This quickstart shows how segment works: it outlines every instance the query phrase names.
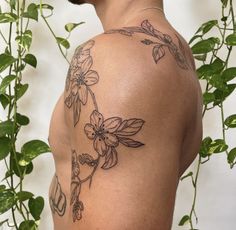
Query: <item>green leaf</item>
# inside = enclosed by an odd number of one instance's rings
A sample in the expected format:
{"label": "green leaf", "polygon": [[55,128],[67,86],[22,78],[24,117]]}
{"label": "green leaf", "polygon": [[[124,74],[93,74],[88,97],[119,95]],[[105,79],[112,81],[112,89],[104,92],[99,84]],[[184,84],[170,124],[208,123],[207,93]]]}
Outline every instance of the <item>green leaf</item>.
{"label": "green leaf", "polygon": [[13,175],[15,174],[11,171],[9,170],[8,169],[5,173],[5,177],[1,180],[3,181]]}
{"label": "green leaf", "polygon": [[199,38],[202,38],[202,35],[196,35],[192,37],[189,42],[189,45],[194,41]]}
{"label": "green leaf", "polygon": [[11,135],[14,131],[14,123],[10,120],[6,120],[8,121],[1,122],[0,125],[0,137],[3,137],[7,135]]}
{"label": "green leaf", "polygon": [[230,46],[236,46],[236,33],[232,34],[231,34],[226,37],[226,44]]}
{"label": "green leaf", "polygon": [[21,191],[17,193],[17,199],[22,202],[28,200],[34,196],[34,194],[30,192],[25,191]]}
{"label": "green leaf", "polygon": [[213,106],[218,105],[222,102],[235,90],[236,86],[236,84],[228,84],[227,86],[227,90],[224,91],[217,89],[213,92],[215,96],[215,100],[213,104]]}
{"label": "green leaf", "polygon": [[37,5],[37,6],[39,10],[41,6],[43,10],[44,9],[53,10],[54,8],[54,7],[48,4],[41,4]]}
{"label": "green leaf", "polygon": [[229,0],[221,0],[222,4],[224,8],[227,7],[228,1]]}
{"label": "green leaf", "polygon": [[34,218],[35,220],[39,220],[44,207],[44,199],[40,196],[38,197],[34,199],[35,198],[30,198],[28,204],[29,209],[31,214]]}
{"label": "green leaf", "polygon": [[207,137],[203,139],[201,145],[199,155],[200,153],[201,157],[204,157],[202,158],[209,156],[208,152],[210,147],[210,145],[212,142],[212,141],[211,137]]}
{"label": "green leaf", "polygon": [[0,94],[0,102],[3,108],[5,109],[10,102],[10,97],[4,94]]}
{"label": "green leaf", "polygon": [[223,71],[225,72],[222,73],[222,77],[225,82],[227,82],[235,78],[236,76],[236,67],[231,67],[233,68],[229,68]]}
{"label": "green leaf", "polygon": [[49,147],[45,142],[38,140],[33,140],[26,143],[22,146],[21,151],[23,155],[19,162],[19,163],[21,166],[25,166],[29,164],[32,160],[41,154],[48,152],[50,152],[50,148]]}
{"label": "green leaf", "polygon": [[4,53],[0,55],[0,73],[2,72],[12,64],[16,61],[16,59],[10,55]]}
{"label": "green leaf", "polygon": [[226,145],[225,141],[222,139],[217,139],[215,140],[210,144],[208,153],[211,154],[215,153],[219,153],[223,152],[228,149],[228,145]]}
{"label": "green leaf", "polygon": [[180,178],[181,181],[187,178],[187,177],[191,177],[193,174],[192,170],[190,173],[189,171],[189,173],[185,175]]}
{"label": "green leaf", "polygon": [[4,191],[5,189],[6,191],[6,186],[4,185],[0,185],[0,192]]}
{"label": "green leaf", "polygon": [[209,64],[207,64],[200,66],[197,70],[197,72],[199,79],[209,79],[209,75],[210,77],[214,71],[212,68],[213,67]]}
{"label": "green leaf", "polygon": [[79,23],[69,23],[65,25],[65,30],[68,32],[70,32],[80,25],[84,24],[86,22],[81,22]]}
{"label": "green leaf", "polygon": [[236,148],[235,148],[231,149],[231,151],[229,153],[227,159],[229,164],[230,163],[234,163],[234,162],[236,158]]}
{"label": "green leaf", "polygon": [[6,89],[10,84],[16,77],[15,75],[11,75],[4,77],[0,85],[0,94],[1,94],[5,93]]}
{"label": "green leaf", "polygon": [[15,203],[15,196],[13,192],[12,194],[12,192],[8,190],[3,190],[5,191],[0,192],[0,214],[3,214],[4,213],[13,207]]}
{"label": "green leaf", "polygon": [[32,54],[27,54],[23,59],[24,62],[34,67],[35,69],[37,66],[37,61],[36,57]]}
{"label": "green leaf", "polygon": [[209,21],[205,23],[203,23],[199,29],[198,29],[196,33],[202,32],[202,34],[205,34],[211,30],[214,26],[218,25],[218,20],[213,20]]}
{"label": "green leaf", "polygon": [[226,119],[224,122],[225,125],[230,128],[236,128],[236,114],[235,114],[233,115],[232,115],[227,118]]}
{"label": "green leaf", "polygon": [[25,126],[29,124],[30,121],[28,117],[24,115],[19,114],[21,113],[16,113],[16,120],[17,124],[22,125],[20,126]]}
{"label": "green leaf", "polygon": [[214,93],[209,92],[205,92],[203,95],[203,101],[204,105],[206,105],[214,101],[215,100],[215,96]]}
{"label": "green leaf", "polygon": [[36,4],[32,3],[27,7],[27,12],[22,15],[24,17],[33,19],[37,21],[38,21],[38,8]]}
{"label": "green leaf", "polygon": [[179,226],[182,226],[188,223],[190,219],[191,218],[187,215],[186,215],[184,216],[183,216],[179,223]]}
{"label": "green leaf", "polygon": [[23,177],[27,174],[30,174],[31,173],[33,169],[33,165],[31,161],[28,165],[24,166],[19,165],[19,162],[22,157],[22,154],[17,152],[15,157],[12,157],[11,155],[12,169],[16,176],[18,176],[20,178],[25,178]]}
{"label": "green leaf", "polygon": [[67,49],[71,48],[70,47],[70,44],[68,40],[64,38],[58,37],[56,37],[57,43],[61,45]]}
{"label": "green leaf", "polygon": [[36,223],[34,222],[36,221],[31,220],[27,220],[25,221],[24,221],[20,224],[19,229],[20,230],[38,230],[38,227]]}
{"label": "green leaf", "polygon": [[208,54],[203,54],[199,55],[194,55],[194,58],[197,60],[202,61],[206,61],[207,55]]}
{"label": "green leaf", "polygon": [[28,51],[31,45],[32,41],[32,31],[28,30],[26,30],[21,36],[17,36],[15,40],[16,40],[16,41],[20,46]]}
{"label": "green leaf", "polygon": [[1,137],[0,140],[0,160],[2,160],[7,157],[11,149],[11,140],[9,138],[5,137]]}
{"label": "green leaf", "polygon": [[5,23],[16,22],[18,20],[18,16],[16,14],[12,13],[1,13],[0,16],[0,23]]}
{"label": "green leaf", "polygon": [[218,38],[210,37],[212,38],[208,38],[208,39],[197,42],[194,46],[193,44],[192,50],[193,54],[202,54],[210,52],[214,50],[215,46],[218,42]]}
{"label": "green leaf", "polygon": [[16,96],[17,100],[21,98],[25,93],[27,90],[29,86],[28,84],[17,84],[16,87]]}
{"label": "green leaf", "polygon": [[221,90],[223,91],[227,91],[227,85],[223,80],[220,74],[214,74],[209,81],[210,84],[216,88]]}
{"label": "green leaf", "polygon": [[219,73],[223,70],[225,63],[224,61],[219,58],[216,58],[211,65],[213,72],[211,73]]}
{"label": "green leaf", "polygon": [[13,8],[15,11],[16,7],[16,0],[10,0],[10,4],[11,8]]}

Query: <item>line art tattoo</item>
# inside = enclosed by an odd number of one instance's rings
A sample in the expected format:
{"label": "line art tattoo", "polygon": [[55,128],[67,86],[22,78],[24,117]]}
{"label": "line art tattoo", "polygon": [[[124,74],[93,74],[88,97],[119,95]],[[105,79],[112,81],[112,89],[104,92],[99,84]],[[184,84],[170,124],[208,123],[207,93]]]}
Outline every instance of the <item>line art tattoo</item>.
{"label": "line art tattoo", "polygon": [[[81,220],[85,207],[81,199],[81,190],[86,182],[90,188],[95,174],[98,169],[109,170],[118,164],[118,153],[117,149],[122,145],[131,148],[139,148],[145,145],[143,143],[133,139],[133,136],[140,132],[145,122],[143,119],[134,118],[128,119],[124,119],[118,116],[111,117],[105,119],[103,114],[99,110],[95,95],[92,89],[93,85],[98,84],[100,78],[98,72],[92,69],[93,61],[91,51],[95,44],[95,41],[91,40],[77,48],[68,71],[65,89],[65,104],[67,108],[72,110],[74,128],[78,124],[83,106],[87,106],[88,97],[91,97],[94,108],[90,115],[90,121],[84,125],[84,133],[91,142],[93,146],[93,153],[80,153],[73,149],[71,151],[71,187],[70,204],[72,212],[73,222]],[[174,58],[178,66],[182,69],[187,70],[191,68],[187,60],[185,50],[180,38],[176,35],[178,42],[178,47],[173,41],[170,35],[162,33],[153,27],[148,20],[144,20],[139,27],[126,27],[119,29],[107,31],[106,34],[119,33],[126,36],[132,36],[136,33],[141,33],[147,36],[140,42],[147,46],[152,46],[152,56],[156,64],[169,52]],[[50,202],[53,212],[57,212],[60,216],[64,215],[66,207],[66,198],[56,177],[52,195],[50,198]],[[91,170],[87,176],[81,175],[82,167],[87,167]]]}
{"label": "line art tattoo", "polygon": [[[89,189],[91,186],[93,177],[102,158],[104,160],[101,168],[105,170],[110,169],[115,166],[118,162],[118,154],[116,150],[119,144],[132,148],[137,148],[143,146],[144,144],[138,141],[128,138],[136,134],[141,130],[144,123],[143,119],[138,119],[134,118],[122,121],[121,117],[112,117],[105,120],[104,119],[103,115],[96,110],[94,110],[90,116],[90,123],[87,123],[84,128],[84,132],[89,139],[93,141],[93,147],[97,155],[96,159],[91,155],[87,153],[77,154],[75,150],[72,150],[72,154],[71,193],[71,197],[70,204],[72,207],[73,220],[74,222],[82,218],[82,213],[84,210],[84,204],[80,199],[80,195],[82,184],[89,180]],[[80,165],[85,165],[89,166],[92,170],[88,176],[84,178],[80,178]]]}
{"label": "line art tattoo", "polygon": [[173,41],[170,35],[162,33],[162,32],[154,28],[148,20],[144,20],[141,24],[141,27],[124,27],[120,29],[109,30],[104,33],[107,34],[119,33],[122,35],[128,36],[132,36],[136,33],[142,33],[149,36],[153,38],[154,39],[151,39],[147,38],[141,41],[144,44],[148,46],[153,46],[152,55],[154,60],[156,64],[165,56],[166,52],[166,47],[175,59],[177,61],[176,62],[180,68],[187,70],[191,68],[187,60],[185,50],[183,44],[178,36],[176,35],[179,45],[179,49],[178,47]]}
{"label": "line art tattoo", "polygon": [[55,175],[53,181],[51,192],[49,197],[49,201],[51,209],[53,214],[55,214],[55,213],[62,217],[63,216],[64,216],[66,210],[67,202],[66,197],[61,188],[61,186],[58,179],[57,175]]}
{"label": "line art tattoo", "polygon": [[67,95],[65,99],[65,103],[67,107],[73,109],[73,113],[74,127],[78,123],[81,111],[81,104],[86,105],[88,97],[88,92],[93,99],[94,105],[96,109],[98,109],[96,99],[90,87],[95,84],[99,82],[99,77],[97,72],[91,69],[93,62],[92,56],[90,55],[90,51],[95,43],[92,39],[83,45],[78,47],[75,52],[74,56],[67,75],[66,84],[66,91]]}

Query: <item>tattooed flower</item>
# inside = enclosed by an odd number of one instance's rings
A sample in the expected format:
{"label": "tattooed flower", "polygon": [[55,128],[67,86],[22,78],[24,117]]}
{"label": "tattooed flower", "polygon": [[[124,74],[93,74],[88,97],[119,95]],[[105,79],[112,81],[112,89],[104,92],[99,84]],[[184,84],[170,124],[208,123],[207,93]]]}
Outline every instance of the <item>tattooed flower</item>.
{"label": "tattooed flower", "polygon": [[104,121],[103,115],[97,111],[95,110],[94,110],[90,117],[90,123],[86,124],[84,129],[86,134],[89,139],[94,140],[93,144],[96,151],[99,155],[104,156],[108,151],[110,146],[111,147],[117,147],[119,143],[117,136],[113,133],[117,130],[121,123],[121,118],[117,117],[113,117],[109,118]]}
{"label": "tattooed flower", "polygon": [[82,45],[77,48],[72,59],[67,75],[66,82],[66,90],[68,91],[70,86],[70,82],[71,78],[76,70],[76,69],[80,68],[82,63],[88,58],[90,57],[90,50],[94,45],[95,42],[92,40],[89,41]]}
{"label": "tattooed flower", "polygon": [[72,93],[74,96],[79,95],[79,99],[82,103],[84,105],[86,104],[88,95],[88,88],[86,87],[93,85],[97,83],[99,79],[99,77],[96,71],[90,70],[91,67],[93,62],[91,57],[88,57],[82,64],[80,68],[77,69],[74,74],[72,78]]}
{"label": "tattooed flower", "polygon": [[80,220],[82,217],[82,211],[84,210],[84,206],[81,200],[80,202],[79,199],[76,199],[76,201],[73,205],[73,211],[72,209],[73,217],[73,221],[75,222],[76,220]]}

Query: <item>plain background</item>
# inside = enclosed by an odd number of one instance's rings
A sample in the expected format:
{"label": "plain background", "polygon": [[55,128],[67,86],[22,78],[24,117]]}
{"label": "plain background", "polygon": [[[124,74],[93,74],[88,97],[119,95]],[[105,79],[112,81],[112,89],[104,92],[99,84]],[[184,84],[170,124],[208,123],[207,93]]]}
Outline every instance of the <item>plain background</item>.
{"label": "plain background", "polygon": [[[23,81],[29,83],[30,87],[27,93],[20,103],[20,112],[27,115],[31,118],[31,124],[22,130],[22,134],[19,139],[19,147],[28,140],[35,139],[40,139],[47,141],[50,118],[55,105],[64,88],[64,84],[67,71],[68,65],[61,55],[52,36],[40,18],[40,23],[32,23],[34,37],[32,51],[38,57],[38,69],[28,68]],[[199,182],[198,197],[196,209],[199,220],[199,224],[195,227],[202,230],[230,230],[235,229],[236,223],[235,213],[236,207],[236,169],[231,170],[228,165],[225,153],[214,155],[208,163],[202,166],[200,173]],[[183,36],[188,41],[202,23],[212,19],[220,19],[220,0],[165,0],[165,7],[166,17],[171,23]],[[93,8],[89,5],[77,6],[70,4],[65,0],[49,1],[55,8],[55,12],[53,17],[49,19],[51,25],[55,32],[59,36],[67,36],[63,26],[69,22],[80,22],[85,20],[86,24],[82,25],[72,34],[71,41],[71,48],[69,54],[70,59],[76,46],[96,35],[102,32],[102,27]],[[34,163],[35,168],[33,173],[26,178],[25,188],[31,190],[37,195],[41,195],[46,198],[46,206],[43,212],[40,227],[41,230],[53,230],[52,220],[47,198],[48,194],[48,188],[54,173],[54,166],[51,154],[46,154],[39,157]],[[182,216],[189,213],[193,198],[193,191],[190,179],[180,182],[177,193],[176,204],[172,230],[189,229],[189,227],[178,227],[178,223]],[[208,113],[204,120],[204,137],[209,136],[215,138],[222,138],[222,129],[220,121],[220,110],[217,109]],[[225,116],[235,113],[235,103],[236,95],[229,97],[225,106]],[[235,147],[235,130],[230,130],[227,134],[227,138],[230,148]],[[196,171],[196,160],[185,173],[191,170]],[[0,174],[2,175],[3,165],[1,162]],[[231,66],[236,64],[231,62]],[[233,56],[236,57],[234,52]]]}

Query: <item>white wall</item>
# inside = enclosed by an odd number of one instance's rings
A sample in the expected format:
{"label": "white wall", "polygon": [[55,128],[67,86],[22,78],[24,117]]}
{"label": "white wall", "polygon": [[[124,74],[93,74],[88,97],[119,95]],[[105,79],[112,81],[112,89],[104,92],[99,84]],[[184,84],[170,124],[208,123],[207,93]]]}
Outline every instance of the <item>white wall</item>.
{"label": "white wall", "polygon": [[[35,70],[29,68],[25,77],[25,81],[30,83],[30,88],[27,94],[22,101],[20,107],[23,112],[31,117],[31,125],[23,130],[24,133],[19,141],[22,143],[30,139],[39,138],[46,141],[48,136],[48,130],[51,114],[55,104],[64,87],[65,76],[68,68],[67,64],[60,54],[52,37],[43,23],[34,23],[34,39],[32,53],[37,54],[38,60],[38,68]],[[198,229],[205,230],[213,229],[216,230],[230,230],[235,229],[236,221],[235,215],[236,205],[236,186],[235,179],[236,173],[235,169],[230,170],[226,160],[225,154],[220,154],[213,157],[210,162],[203,166],[200,174],[198,199],[196,208],[199,219]],[[219,17],[219,4],[220,0],[197,0],[165,0],[165,6],[166,16],[176,29],[188,40],[189,40],[199,25],[207,20]],[[64,25],[68,22],[75,22],[86,21],[72,36],[72,48],[68,56],[71,57],[74,48],[79,44],[87,40],[98,33],[102,32],[102,28],[93,8],[87,5],[81,7],[77,7],[70,4],[65,0],[47,1],[55,6],[55,15],[49,20],[52,26],[58,36],[65,36]],[[35,162],[35,172],[26,179],[26,187],[38,194],[47,197],[48,189],[54,170],[53,160],[51,155],[47,154],[39,157]],[[193,191],[191,186],[190,179],[180,183],[178,190],[174,217],[173,230],[185,229],[178,227],[178,223],[181,217],[189,212],[193,196]],[[210,135],[215,138],[221,138],[222,136],[219,121],[220,115],[218,110],[208,114],[204,121],[204,136]],[[52,230],[52,221],[48,203],[42,215],[42,221],[40,227],[41,230]],[[226,114],[231,114],[235,112],[234,106],[236,97],[233,95],[225,106]],[[234,148],[235,142],[235,131],[228,135],[229,144]],[[196,162],[186,171],[195,170]],[[0,173],[2,169],[2,165],[0,165]]]}

